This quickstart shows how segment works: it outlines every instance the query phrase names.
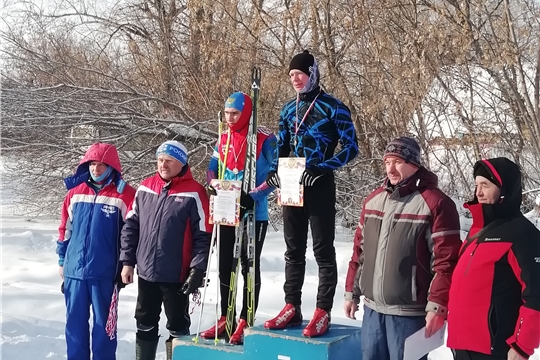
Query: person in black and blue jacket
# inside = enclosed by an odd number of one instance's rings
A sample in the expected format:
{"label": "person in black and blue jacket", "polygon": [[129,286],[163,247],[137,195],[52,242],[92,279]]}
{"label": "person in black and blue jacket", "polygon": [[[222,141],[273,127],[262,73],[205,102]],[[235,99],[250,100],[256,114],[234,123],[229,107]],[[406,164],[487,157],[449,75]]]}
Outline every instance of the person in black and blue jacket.
{"label": "person in black and blue jacket", "polygon": [[138,276],[137,283],[138,291],[135,316],[137,326],[135,360],[155,360],[159,337],[159,321],[163,304],[167,321],[168,338],[165,342],[167,360],[172,359],[172,339],[189,334],[191,322],[189,310],[189,295],[195,292],[202,285],[210,249],[212,226],[209,222],[209,201],[203,186],[194,180],[188,162],[188,152],[184,145],[171,139],[158,146],[156,153],[157,163],[157,173],[143,180],[137,190],[133,202],[129,208],[121,235],[120,261],[124,264],[121,275],[123,283],[130,284],[134,282],[134,269],[136,265]]}
{"label": "person in black and blue jacket", "polygon": [[335,232],[335,211],[336,193],[334,171],[349,163],[358,153],[357,136],[348,107],[334,97],[324,92],[319,85],[319,73],[317,63],[312,55],[307,50],[293,57],[289,67],[289,76],[298,96],[283,107],[280,116],[276,156],[266,180],[269,186],[280,187],[280,180],[277,171],[279,157],[304,157],[306,161],[306,168],[299,182],[304,186],[304,207],[283,206],[284,235],[287,249],[285,255],[286,264],[285,269],[286,279],[284,287],[286,305],[277,317],[266,322],[265,327],[271,329],[280,329],[290,326],[299,325],[302,321],[301,306],[301,291],[305,274],[308,223],[311,227],[314,253],[319,269],[319,281],[316,310],[312,319],[303,332],[304,336],[313,337],[325,334],[330,324],[330,317],[337,281],[337,268],[334,244]]}

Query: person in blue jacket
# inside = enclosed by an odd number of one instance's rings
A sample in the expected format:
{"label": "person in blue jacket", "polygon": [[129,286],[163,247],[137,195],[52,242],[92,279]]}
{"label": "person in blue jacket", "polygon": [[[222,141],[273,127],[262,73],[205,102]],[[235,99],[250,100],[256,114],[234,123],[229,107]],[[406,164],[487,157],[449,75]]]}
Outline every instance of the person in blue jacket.
{"label": "person in blue jacket", "polygon": [[280,116],[276,155],[267,178],[268,186],[280,187],[280,181],[277,171],[279,157],[305,157],[306,167],[299,182],[304,186],[304,207],[283,206],[284,237],[286,243],[285,266],[286,281],[284,285],[285,299],[285,306],[278,315],[264,324],[265,328],[276,329],[302,324],[301,303],[302,288],[305,274],[308,223],[311,227],[314,253],[319,269],[319,283],[315,313],[303,332],[304,337],[313,337],[323,335],[328,330],[337,282],[337,269],[334,243],[335,235],[335,216],[336,190],[334,172],[354,159],[358,153],[357,137],[349,108],[339,100],[322,90],[319,84],[319,70],[314,57],[307,50],[294,56],[290,62],[289,71],[290,80],[297,96],[283,107]]}
{"label": "person in blue jacket", "polygon": [[[226,100],[224,112],[228,130],[218,140],[207,171],[207,181],[208,185],[212,179],[221,178],[225,180],[243,180],[249,122],[252,114],[252,100],[248,95],[241,92],[235,92]],[[257,308],[261,286],[260,265],[260,258],[268,225],[268,195],[275,189],[266,184],[265,180],[271,165],[274,160],[276,145],[276,136],[263,127],[257,127],[256,186],[249,194],[241,193],[241,212],[255,208],[256,232],[255,255],[255,312]],[[217,325],[218,336],[222,335],[226,328],[226,319],[231,273],[235,268],[236,263],[233,259],[233,250],[235,239],[235,226],[221,226],[219,271],[221,302],[221,315]],[[248,271],[246,254],[244,248],[241,255],[242,273],[244,278],[243,301],[238,323],[234,332],[228,341],[233,344],[240,344],[243,340],[243,332],[247,325],[247,283],[246,278]],[[201,332],[201,338],[215,338],[216,325],[208,330]],[[220,177],[219,171],[224,172]]]}
{"label": "person in blue jacket", "polygon": [[[128,208],[134,197],[136,191],[121,179],[121,167],[116,147],[110,144],[96,143],[91,145],[82,159],[74,175],[64,180],[68,192],[63,203],[57,248],[59,272],[64,281],[62,285],[66,306],[66,326],[67,360],[89,360],[91,356],[95,360],[114,360],[117,346],[116,333],[116,326],[111,326],[110,310],[112,302],[118,303],[118,287],[122,287],[119,262],[120,234]],[[92,341],[90,346],[89,320],[91,307],[93,312]]]}

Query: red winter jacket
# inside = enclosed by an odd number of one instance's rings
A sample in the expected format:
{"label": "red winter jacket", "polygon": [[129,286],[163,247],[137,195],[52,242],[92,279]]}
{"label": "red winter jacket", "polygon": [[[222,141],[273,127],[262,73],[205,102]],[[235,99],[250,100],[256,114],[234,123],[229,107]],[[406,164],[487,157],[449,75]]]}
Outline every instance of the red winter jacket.
{"label": "red winter jacket", "polygon": [[464,206],[469,208],[473,217],[473,225],[462,247],[459,260],[453,275],[450,293],[448,321],[448,348],[473,351],[505,357],[511,345],[522,357],[528,358],[540,344],[540,232],[520,213],[521,195],[521,176],[518,166],[505,158],[478,161],[475,167],[484,166],[493,177],[502,184],[501,191],[501,202],[493,205],[479,204],[477,198]]}

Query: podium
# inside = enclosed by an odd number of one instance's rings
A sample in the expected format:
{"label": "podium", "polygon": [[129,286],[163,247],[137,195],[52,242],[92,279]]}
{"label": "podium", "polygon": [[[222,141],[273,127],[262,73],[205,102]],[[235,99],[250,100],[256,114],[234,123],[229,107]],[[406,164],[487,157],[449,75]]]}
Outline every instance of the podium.
{"label": "podium", "polygon": [[360,327],[351,326],[332,323],[330,328],[325,335],[313,338],[307,338],[302,335],[303,328],[308,324],[306,320],[301,326],[279,330],[269,330],[261,326],[246,329],[244,336],[244,345],[231,345],[221,341],[217,344],[212,340],[207,340],[200,338],[196,345],[193,340],[194,335],[186,336],[173,340],[173,360],[294,360],[339,360],[352,358],[361,360]]}

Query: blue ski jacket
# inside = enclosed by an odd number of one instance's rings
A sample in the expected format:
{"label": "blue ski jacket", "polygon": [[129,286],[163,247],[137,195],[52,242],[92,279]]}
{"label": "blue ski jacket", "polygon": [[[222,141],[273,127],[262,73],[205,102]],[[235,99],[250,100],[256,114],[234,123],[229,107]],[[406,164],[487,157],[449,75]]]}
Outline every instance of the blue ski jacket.
{"label": "blue ski jacket", "polygon": [[[65,183],[69,190],[63,204],[56,252],[59,256],[58,264],[64,268],[63,272],[65,277],[81,280],[93,279],[114,280],[119,270],[120,233],[126,216],[127,210],[135,195],[135,190],[121,179],[121,169],[117,151],[115,147],[109,144],[97,143],[90,147],[81,161],[74,176],[65,179]],[[113,167],[114,171],[101,189],[99,190],[90,183],[89,162],[98,161]]]}
{"label": "blue ski jacket", "polygon": [[[292,100],[283,107],[280,116],[276,153],[270,170],[277,171],[279,157],[286,157],[293,156],[306,158],[306,168],[316,168],[323,173],[331,172],[345,165],[357,156],[358,150],[357,136],[351,117],[349,108],[336,98],[324,92],[318,87],[305,94],[300,94],[297,99]],[[336,153],[338,143],[342,146]]]}

